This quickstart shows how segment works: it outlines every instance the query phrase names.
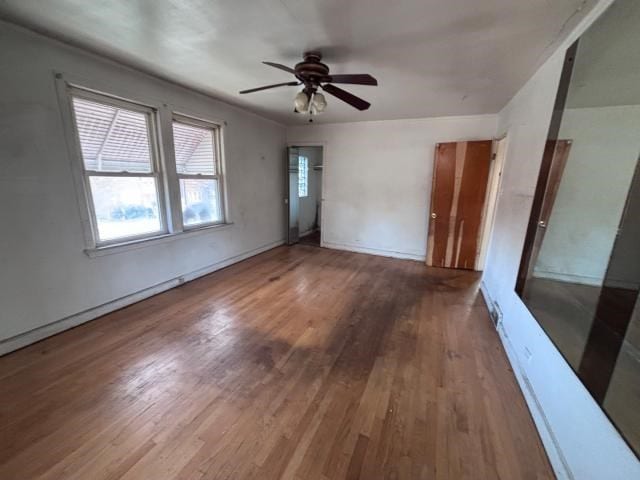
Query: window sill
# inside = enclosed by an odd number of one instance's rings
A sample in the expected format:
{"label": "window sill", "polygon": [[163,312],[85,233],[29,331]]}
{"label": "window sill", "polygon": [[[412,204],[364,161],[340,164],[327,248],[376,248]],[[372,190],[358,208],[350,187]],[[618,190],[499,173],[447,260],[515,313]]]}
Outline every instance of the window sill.
{"label": "window sill", "polygon": [[84,250],[85,254],[91,258],[120,253],[128,251],[166,243],[181,239],[192,237],[216,230],[222,230],[234,225],[230,222],[228,223],[210,225],[191,229],[180,232],[165,234],[147,238],[126,242],[108,245]]}

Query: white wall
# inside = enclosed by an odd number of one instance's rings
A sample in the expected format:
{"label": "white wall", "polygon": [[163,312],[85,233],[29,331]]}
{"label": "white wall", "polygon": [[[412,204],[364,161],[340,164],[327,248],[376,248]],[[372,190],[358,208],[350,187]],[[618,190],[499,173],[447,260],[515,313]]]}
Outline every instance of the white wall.
{"label": "white wall", "polygon": [[[312,166],[322,165],[322,147],[315,147],[299,147],[299,155],[308,157],[308,196],[299,199],[300,210],[299,217],[299,230],[301,235],[312,231],[316,222],[317,207],[321,198],[321,192],[322,170],[314,170]],[[318,225],[320,220],[318,217]]]}
{"label": "white wall", "polygon": [[498,202],[496,220],[485,272],[483,276],[483,290],[490,304],[495,300],[502,312],[502,321],[499,329],[515,371],[557,474],[559,478],[623,480],[640,477],[640,463],[515,293],[514,287],[540,164],[566,48],[610,1],[600,3],[557,52],[549,59],[499,114],[498,134],[508,132],[509,139],[501,192]]}
{"label": "white wall", "polygon": [[492,139],[496,130],[496,115],[477,116],[330,124],[289,127],[287,133],[289,143],[302,142],[324,144],[324,161],[323,244],[329,247],[423,260],[425,256],[434,149],[437,142]]}
{"label": "white wall", "polygon": [[[178,277],[191,278],[261,249],[268,248],[283,240],[285,219],[282,204],[284,181],[282,170],[285,147],[285,129],[280,125],[223,103],[129,69],[10,25],[0,21],[0,229],[0,342],[0,353],[164,288],[175,285]],[[53,74],[54,70],[80,78],[109,92],[133,99],[150,98],[163,102],[181,112],[227,122],[224,143],[231,226],[177,237],[167,242],[121,253],[91,258],[82,251],[85,247],[70,165],[73,160],[66,144]],[[48,325],[28,336],[5,340]]]}
{"label": "white wall", "polygon": [[640,151],[640,105],[590,108],[567,109],[564,114],[558,138],[573,140],[570,153],[562,178],[534,273],[536,276],[600,286],[605,275],[616,234]]}

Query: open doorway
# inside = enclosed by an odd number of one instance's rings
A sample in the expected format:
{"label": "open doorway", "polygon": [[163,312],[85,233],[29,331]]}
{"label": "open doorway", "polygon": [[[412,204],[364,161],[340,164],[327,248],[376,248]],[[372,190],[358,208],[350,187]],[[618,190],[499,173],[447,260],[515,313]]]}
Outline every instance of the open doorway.
{"label": "open doorway", "polygon": [[287,200],[288,206],[288,244],[300,243],[317,246],[321,246],[322,198],[323,146],[290,146],[288,153],[288,196]]}

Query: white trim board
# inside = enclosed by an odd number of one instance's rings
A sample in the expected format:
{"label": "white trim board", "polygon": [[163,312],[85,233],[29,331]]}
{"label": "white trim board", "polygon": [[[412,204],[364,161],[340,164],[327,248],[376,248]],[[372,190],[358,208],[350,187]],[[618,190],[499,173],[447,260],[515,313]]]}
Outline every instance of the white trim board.
{"label": "white trim board", "polygon": [[[531,385],[515,354],[513,345],[512,345],[506,332],[500,323],[496,327],[499,337],[512,368],[517,381],[544,447],[546,453],[556,476],[560,480],[574,480],[575,478],[562,451],[558,441]],[[490,296],[483,281],[481,281],[480,289],[486,305],[489,310],[495,303]]]}
{"label": "white trim board", "polygon": [[575,274],[559,272],[546,271],[534,269],[533,276],[535,278],[555,280],[567,283],[570,283],[593,286],[602,286],[602,278],[600,278]]}
{"label": "white trim board", "polygon": [[[600,287],[604,284],[602,278],[565,273],[534,270],[534,278],[548,279],[568,283]],[[634,290],[638,289],[640,285],[636,282],[632,282],[621,280],[611,279],[607,279],[606,286],[624,289]]]}
{"label": "white trim board", "polygon": [[[326,187],[326,173],[328,154],[327,155],[328,145],[325,140],[311,141],[300,141],[296,142],[287,140],[287,149],[294,147],[318,147],[322,149],[322,157],[321,186],[320,199],[319,197],[321,212],[319,230],[320,228],[320,246],[323,247],[327,246],[323,236],[326,229],[326,210],[324,206]],[[299,235],[300,238],[303,235]]]}
{"label": "white trim board", "polygon": [[425,262],[425,255],[408,252],[401,252],[390,250],[382,249],[350,244],[339,243],[327,241],[325,240],[322,246],[331,249],[355,252],[387,257],[402,259],[407,259]]}
{"label": "white trim board", "polygon": [[43,326],[0,341],[0,356],[24,347],[112,312],[143,300],[226,267],[284,244],[284,240],[280,240],[222,260],[210,265],[185,274],[101,305],[58,320]]}

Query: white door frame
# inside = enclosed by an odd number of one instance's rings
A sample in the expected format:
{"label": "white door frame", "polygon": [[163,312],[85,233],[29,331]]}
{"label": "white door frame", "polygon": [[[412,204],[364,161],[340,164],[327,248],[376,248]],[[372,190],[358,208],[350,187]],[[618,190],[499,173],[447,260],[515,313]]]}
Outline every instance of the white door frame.
{"label": "white door frame", "polygon": [[[497,209],[501,191],[503,174],[505,166],[509,143],[508,138],[508,132],[507,132],[493,139],[493,144],[494,150],[491,156],[496,155],[496,157],[492,158],[491,169],[485,201],[485,210],[483,213],[483,219],[480,248],[476,264],[475,270],[480,271],[484,271],[487,256],[491,239],[493,233]],[[493,205],[489,205],[489,200],[492,193],[492,185],[496,180],[495,187],[495,198]],[[496,148],[499,142],[504,142],[502,151],[502,155],[498,158]]]}
{"label": "white door frame", "polygon": [[324,205],[326,188],[326,181],[325,170],[327,167],[327,143],[323,141],[287,141],[287,149],[291,147],[322,147],[322,156],[321,185],[322,183],[320,203],[321,201],[321,210],[320,227],[321,233],[320,246],[325,247],[325,240],[326,210]]}

